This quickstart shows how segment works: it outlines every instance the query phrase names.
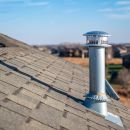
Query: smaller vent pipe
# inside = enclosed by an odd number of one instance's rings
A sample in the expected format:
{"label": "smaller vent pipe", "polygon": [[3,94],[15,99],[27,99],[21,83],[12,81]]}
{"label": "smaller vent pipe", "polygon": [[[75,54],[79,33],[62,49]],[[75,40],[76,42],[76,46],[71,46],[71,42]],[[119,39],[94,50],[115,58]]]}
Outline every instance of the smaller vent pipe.
{"label": "smaller vent pipe", "polygon": [[107,44],[108,42],[108,33],[100,31],[93,31],[91,32],[85,33],[84,36],[86,36],[86,45],[89,49],[89,83],[90,89],[89,87],[89,92],[87,95],[86,93],[85,106],[94,111],[102,115],[106,116],[107,114],[107,98],[106,94],[105,79],[105,47],[111,46]]}

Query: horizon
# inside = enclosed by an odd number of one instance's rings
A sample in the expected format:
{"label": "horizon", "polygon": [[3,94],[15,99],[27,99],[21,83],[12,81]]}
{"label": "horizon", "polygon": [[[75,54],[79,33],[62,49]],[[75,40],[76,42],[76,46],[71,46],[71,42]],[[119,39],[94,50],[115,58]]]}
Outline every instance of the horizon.
{"label": "horizon", "polygon": [[84,43],[86,38],[81,35],[84,33],[90,31],[96,30],[108,32],[111,36],[109,39],[109,43],[130,43],[130,35],[129,37],[130,31],[130,0],[110,0],[108,1],[100,0],[101,1],[93,0],[40,0],[0,0],[0,17],[2,18],[0,21],[0,28],[1,28],[0,32],[8,36],[10,36],[18,40],[22,41],[31,45],[36,45],[59,44],[67,41],[74,43]]}

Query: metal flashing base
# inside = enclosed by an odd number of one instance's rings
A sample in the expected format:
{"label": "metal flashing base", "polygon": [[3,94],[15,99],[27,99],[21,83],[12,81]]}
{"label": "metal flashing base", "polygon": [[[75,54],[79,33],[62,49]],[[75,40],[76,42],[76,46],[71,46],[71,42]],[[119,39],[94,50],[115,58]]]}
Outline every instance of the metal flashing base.
{"label": "metal flashing base", "polygon": [[105,115],[105,119],[114,123],[122,127],[123,127],[123,124],[119,116],[113,114],[108,112],[108,115],[106,117]]}
{"label": "metal flashing base", "polygon": [[88,110],[98,115],[99,116],[100,116],[113,123],[120,126],[120,127],[124,127],[121,119],[119,116],[112,114],[114,113],[107,112],[107,115],[105,116],[91,109],[87,108]]}

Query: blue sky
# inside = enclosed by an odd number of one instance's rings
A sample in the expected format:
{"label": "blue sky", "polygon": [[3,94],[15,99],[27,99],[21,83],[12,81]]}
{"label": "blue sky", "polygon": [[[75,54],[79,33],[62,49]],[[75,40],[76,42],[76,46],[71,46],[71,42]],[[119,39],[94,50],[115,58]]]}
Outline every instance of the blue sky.
{"label": "blue sky", "polygon": [[85,42],[85,38],[81,35],[88,31],[94,30],[98,30],[105,31],[111,34],[110,42],[130,42],[130,0],[0,0],[0,33],[3,33],[30,44],[55,44],[63,42]]}

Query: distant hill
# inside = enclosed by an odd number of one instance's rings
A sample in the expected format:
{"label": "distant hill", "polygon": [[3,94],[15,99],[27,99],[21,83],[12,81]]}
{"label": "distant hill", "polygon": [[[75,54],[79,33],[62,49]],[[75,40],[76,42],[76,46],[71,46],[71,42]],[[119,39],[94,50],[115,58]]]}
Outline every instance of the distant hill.
{"label": "distant hill", "polygon": [[0,44],[1,46],[10,47],[28,47],[28,45],[23,42],[19,41],[8,36],[0,33]]}

